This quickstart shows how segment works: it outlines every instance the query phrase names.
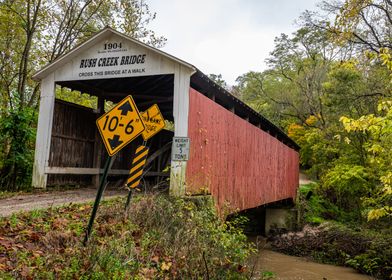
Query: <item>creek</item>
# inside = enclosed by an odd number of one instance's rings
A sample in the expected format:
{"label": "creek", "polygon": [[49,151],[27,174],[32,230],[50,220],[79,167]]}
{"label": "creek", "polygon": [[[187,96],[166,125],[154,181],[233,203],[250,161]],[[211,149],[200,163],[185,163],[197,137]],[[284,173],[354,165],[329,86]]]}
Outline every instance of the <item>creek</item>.
{"label": "creek", "polygon": [[375,278],[361,274],[351,268],[337,266],[317,263],[313,262],[301,257],[290,256],[273,251],[269,249],[260,249],[257,257],[254,261],[256,262],[255,271],[261,272],[270,272],[274,273],[275,277],[269,279],[284,280],[371,280]]}

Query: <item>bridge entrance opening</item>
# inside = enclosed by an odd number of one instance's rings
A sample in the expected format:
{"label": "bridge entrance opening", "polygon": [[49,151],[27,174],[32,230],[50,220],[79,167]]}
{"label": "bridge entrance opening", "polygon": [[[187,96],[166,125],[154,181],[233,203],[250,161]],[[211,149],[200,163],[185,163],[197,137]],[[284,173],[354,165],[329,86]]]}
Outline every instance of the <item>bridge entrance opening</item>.
{"label": "bridge entrance opening", "polygon": [[[56,81],[57,91],[62,97],[64,92],[74,91],[94,96],[95,102],[91,108],[58,99],[55,100],[51,138],[50,154],[47,171],[48,177],[47,186],[60,185],[97,185],[99,181],[99,175],[104,164],[106,152],[100,136],[96,130],[95,120],[113,105],[125,97],[131,95],[140,111],[144,111],[154,104],[158,104],[162,114],[167,122],[166,128],[148,140],[149,154],[143,178],[143,186],[149,188],[168,188],[168,183],[172,137],[174,136],[173,99],[174,74],[107,79],[80,80],[74,81]],[[117,155],[109,175],[109,180],[122,182],[129,173],[131,162],[136,149],[144,140],[139,137],[128,145]]]}
{"label": "bridge entrance opening", "polygon": [[[188,137],[188,118],[190,77],[197,71],[192,65],[110,28],[108,26],[33,75],[33,79],[41,81],[40,105],[32,185],[38,188],[44,188],[48,185],[97,185],[107,154],[96,126],[96,120],[114,105],[131,94],[136,106],[141,113],[156,103],[164,118],[168,123],[167,129],[159,132],[146,142],[149,149],[143,180],[148,187],[166,186],[170,183],[171,189],[176,194],[184,193],[186,161],[180,160],[172,161],[170,157],[172,137]],[[136,136],[134,140],[119,151],[109,173],[111,179],[128,177],[136,147],[143,143],[142,136]],[[72,91],[90,95],[95,101],[88,100],[92,108],[74,104],[72,98],[66,98],[68,94],[72,95]],[[59,93],[67,101],[56,99]],[[116,138],[118,142],[125,142],[120,139]]]}

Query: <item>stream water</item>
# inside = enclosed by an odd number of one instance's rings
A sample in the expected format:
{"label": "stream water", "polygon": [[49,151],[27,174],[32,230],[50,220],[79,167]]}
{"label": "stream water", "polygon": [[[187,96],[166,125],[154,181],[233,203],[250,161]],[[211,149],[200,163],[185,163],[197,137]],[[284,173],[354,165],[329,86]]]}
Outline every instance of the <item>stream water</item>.
{"label": "stream water", "polygon": [[259,251],[256,266],[256,271],[262,272],[266,271],[274,273],[275,277],[270,279],[283,280],[370,280],[375,278],[366,275],[360,274],[353,269],[331,265],[321,264],[306,260],[305,258],[290,256],[275,252],[268,249],[263,249]]}

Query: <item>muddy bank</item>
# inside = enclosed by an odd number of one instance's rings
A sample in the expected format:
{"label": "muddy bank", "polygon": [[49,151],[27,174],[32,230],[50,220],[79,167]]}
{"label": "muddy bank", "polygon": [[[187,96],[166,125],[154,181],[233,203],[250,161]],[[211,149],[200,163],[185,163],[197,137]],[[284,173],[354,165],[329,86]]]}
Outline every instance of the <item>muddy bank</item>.
{"label": "muddy bank", "polygon": [[256,265],[256,270],[260,273],[264,271],[274,272],[275,278],[270,279],[289,280],[370,280],[375,278],[366,275],[360,274],[353,269],[331,265],[321,264],[306,260],[305,258],[290,256],[275,252],[269,249],[260,249]]}

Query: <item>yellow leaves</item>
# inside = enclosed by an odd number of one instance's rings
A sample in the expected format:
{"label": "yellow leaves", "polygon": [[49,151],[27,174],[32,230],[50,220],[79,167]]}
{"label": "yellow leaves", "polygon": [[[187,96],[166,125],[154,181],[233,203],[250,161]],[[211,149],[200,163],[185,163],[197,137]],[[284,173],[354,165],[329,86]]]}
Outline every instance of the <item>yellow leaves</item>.
{"label": "yellow leaves", "polygon": [[384,205],[388,203],[387,201],[391,199],[392,193],[392,189],[391,185],[384,185],[384,187],[379,197],[378,198],[381,202],[381,203],[377,205],[381,205],[380,204],[385,206],[377,208],[376,209],[372,209],[368,214],[368,220],[378,219],[382,217],[388,216],[392,217],[392,207],[387,205]]}
{"label": "yellow leaves", "polygon": [[390,52],[388,48],[381,48],[380,51],[379,55],[378,55],[382,63],[382,65],[384,65],[390,70],[392,70],[392,57]]}
{"label": "yellow leaves", "polygon": [[[351,139],[349,137],[345,136],[343,139],[344,142],[349,145],[351,143]],[[336,140],[340,142],[341,140],[342,142],[342,136],[340,134],[334,135],[333,139],[334,138]]]}
{"label": "yellow leaves", "polygon": [[305,131],[304,127],[298,124],[294,123],[293,123],[289,125],[288,130],[288,136],[295,139],[298,139],[300,135],[303,135]]}
{"label": "yellow leaves", "polygon": [[383,217],[390,215],[392,215],[392,207],[388,206],[385,206],[377,209],[373,209],[368,212],[368,216],[367,217],[369,221],[373,220],[377,220]]}
{"label": "yellow leaves", "polygon": [[381,177],[381,180],[384,185],[388,185],[392,186],[392,172],[388,172],[385,176]]}
{"label": "yellow leaves", "polygon": [[339,67],[347,70],[356,70],[358,62],[358,60],[354,59],[348,59],[350,60],[345,60],[340,63]]}
{"label": "yellow leaves", "polygon": [[346,131],[349,132],[353,130],[355,129],[353,129],[351,124],[353,120],[347,117],[343,116],[338,120],[343,124],[343,125]]}
{"label": "yellow leaves", "polygon": [[381,102],[380,102],[377,107],[377,110],[380,112],[384,112],[382,111],[389,113],[387,112],[392,112],[392,100],[386,100]]}
{"label": "yellow leaves", "polygon": [[164,271],[169,271],[172,266],[172,262],[162,262],[161,266],[161,270]]}
{"label": "yellow leaves", "polygon": [[171,267],[172,267],[172,263],[168,257],[165,257],[161,264],[159,266],[160,258],[158,255],[155,255],[151,257],[151,261],[158,265],[158,266],[162,271],[166,272],[170,271]]}
{"label": "yellow leaves", "polygon": [[385,186],[383,189],[383,191],[384,195],[391,196],[392,194],[392,187],[390,186]]}
{"label": "yellow leaves", "polygon": [[388,172],[386,175],[381,177],[380,179],[383,184],[384,187],[382,191],[385,196],[391,196],[392,194],[392,172]]}
{"label": "yellow leaves", "polygon": [[361,116],[361,117],[357,119],[353,119],[343,116],[339,119],[342,124],[347,132],[367,132],[365,131],[374,132],[378,132],[381,127],[383,122],[383,118],[381,117],[376,117],[372,114],[368,114],[370,115]]}
{"label": "yellow leaves", "polygon": [[378,154],[384,152],[385,150],[380,144],[376,143],[372,145],[368,148],[368,152],[370,152],[374,154]]}
{"label": "yellow leaves", "polygon": [[347,117],[344,116],[340,117],[339,121],[340,119],[340,123],[341,122],[344,124],[350,122],[350,119]]}
{"label": "yellow leaves", "polygon": [[364,54],[366,58],[370,60],[374,60],[378,58],[378,54],[372,51],[367,50],[363,52],[365,53]]}
{"label": "yellow leaves", "polygon": [[365,7],[371,3],[371,0],[347,0],[344,4],[340,11],[340,13],[337,17],[335,23],[335,24],[341,31],[345,32],[349,32],[354,28],[355,28],[359,21],[360,15],[360,11],[364,9]]}
{"label": "yellow leaves", "polygon": [[[158,255],[154,255],[149,259],[153,262],[164,272],[169,272],[172,267],[173,264],[170,258],[168,257],[164,257],[160,258]],[[160,260],[162,260],[161,264],[159,265]]]}
{"label": "yellow leaves", "polygon": [[289,128],[289,132],[291,129],[292,131],[299,130],[303,130],[303,126],[299,125],[300,124],[292,123],[294,124],[290,124]]}
{"label": "yellow leaves", "polygon": [[347,136],[346,138],[345,136],[344,141],[346,144],[350,144],[351,142],[351,141]]}
{"label": "yellow leaves", "polygon": [[84,211],[86,208],[86,206],[84,205],[79,207],[79,211]]}
{"label": "yellow leaves", "polygon": [[331,81],[327,81],[323,83],[322,82],[322,86],[324,90],[328,92],[329,91],[331,91],[334,87],[333,83],[329,82]]}
{"label": "yellow leaves", "polygon": [[305,121],[306,124],[310,126],[315,124],[318,120],[318,118],[316,116],[312,115],[310,115]]}

